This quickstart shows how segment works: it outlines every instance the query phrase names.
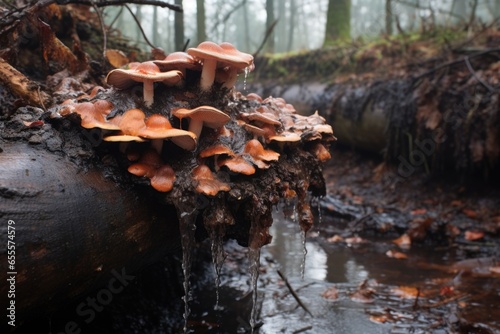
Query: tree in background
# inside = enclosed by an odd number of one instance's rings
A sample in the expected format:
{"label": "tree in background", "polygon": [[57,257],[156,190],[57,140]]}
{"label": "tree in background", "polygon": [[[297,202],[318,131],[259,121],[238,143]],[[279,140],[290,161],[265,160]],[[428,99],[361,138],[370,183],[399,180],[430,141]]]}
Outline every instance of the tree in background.
{"label": "tree in background", "polygon": [[350,22],[351,2],[350,0],[329,0],[328,5],[326,27],[325,33],[324,46],[330,45],[334,43],[338,40],[349,40],[351,36]]}
{"label": "tree in background", "polygon": [[205,0],[198,0],[196,1],[197,5],[197,10],[196,14],[197,22],[197,40],[198,44],[206,40],[207,40],[206,29],[206,17],[205,4]]}
{"label": "tree in background", "polygon": [[[175,30],[175,50],[177,51],[181,51],[184,47],[184,17],[183,13],[175,12],[174,18],[175,24],[174,22]],[[175,4],[181,6],[182,8],[182,0],[175,0]]]}
{"label": "tree in background", "polygon": [[[274,0],[266,0],[266,11],[267,15],[266,22],[266,27],[268,31],[270,30],[275,20],[274,9]],[[274,35],[270,35],[268,39],[267,44],[267,49],[266,47],[267,52],[272,53],[274,53],[275,49],[275,44]]]}

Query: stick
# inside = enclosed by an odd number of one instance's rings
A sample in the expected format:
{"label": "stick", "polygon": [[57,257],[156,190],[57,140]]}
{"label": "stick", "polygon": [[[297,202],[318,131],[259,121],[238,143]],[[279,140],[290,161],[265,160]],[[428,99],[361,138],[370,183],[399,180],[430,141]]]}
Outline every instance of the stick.
{"label": "stick", "polygon": [[277,270],[277,272],[281,278],[285,283],[290,292],[294,298],[297,302],[299,306],[305,310],[311,317],[314,317],[312,313],[309,310],[303,303],[299,297],[293,289],[289,283],[287,279],[280,270]]}
{"label": "stick", "polygon": [[496,92],[496,89],[495,89],[483,80],[472,67],[471,63],[470,62],[469,57],[465,57],[465,62],[467,66],[468,69],[477,81],[481,83],[484,86],[491,92]]}
{"label": "stick", "polygon": [[124,6],[125,6],[133,18],[137,25],[143,37],[146,42],[151,48],[156,49],[157,47],[152,44],[147,37],[141,25],[141,24],[129,6],[125,4]]}
{"label": "stick", "polygon": [[[132,4],[145,5],[149,5],[158,6],[163,8],[167,8],[177,12],[183,12],[183,8],[181,6],[172,4],[157,0],[112,0],[108,1],[100,1],[95,4],[99,7],[113,6],[120,5]],[[92,5],[92,0],[76,0],[58,1],[52,0],[51,2],[58,2],[58,4],[77,4]]]}
{"label": "stick", "polygon": [[258,49],[254,52],[253,56],[255,59],[260,52],[264,46],[268,38],[269,38],[278,22],[278,19],[276,19],[267,30],[264,38]]}

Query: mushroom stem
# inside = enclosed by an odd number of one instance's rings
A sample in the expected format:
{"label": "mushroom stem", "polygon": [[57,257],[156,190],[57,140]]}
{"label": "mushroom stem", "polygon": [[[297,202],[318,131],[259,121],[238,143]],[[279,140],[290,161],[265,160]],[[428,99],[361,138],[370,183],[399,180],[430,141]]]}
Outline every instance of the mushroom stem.
{"label": "mushroom stem", "polygon": [[161,155],[162,150],[164,141],[163,139],[154,139],[151,141],[151,145],[156,151],[157,152]]}
{"label": "mushroom stem", "polygon": [[213,59],[205,59],[203,65],[202,73],[201,75],[200,86],[201,90],[206,91],[208,91],[211,87],[214,81],[215,77],[216,68],[217,64],[217,60]]}
{"label": "mushroom stem", "polygon": [[231,89],[235,86],[237,79],[237,69],[232,67],[230,67],[228,71],[227,79],[226,81],[223,85],[224,88]]}
{"label": "mushroom stem", "polygon": [[145,104],[147,107],[151,107],[152,103],[153,105],[154,97],[154,82],[151,80],[145,80],[143,83],[143,96]]}
{"label": "mushroom stem", "polygon": [[188,130],[192,132],[196,135],[197,139],[199,138],[202,130],[203,125],[203,121],[202,120],[198,120],[192,119],[190,121]]}

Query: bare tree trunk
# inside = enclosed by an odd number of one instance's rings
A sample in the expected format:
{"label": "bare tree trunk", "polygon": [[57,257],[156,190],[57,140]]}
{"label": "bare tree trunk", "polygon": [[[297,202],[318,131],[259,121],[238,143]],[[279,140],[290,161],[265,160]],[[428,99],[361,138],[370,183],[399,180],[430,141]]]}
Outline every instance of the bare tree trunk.
{"label": "bare tree trunk", "polygon": [[[266,11],[267,15],[266,22],[266,29],[270,29],[275,20],[274,9],[274,0],[266,0]],[[269,53],[274,53],[275,51],[275,42],[274,33],[272,33],[272,34],[268,39],[267,44],[267,48],[266,48]]]}
{"label": "bare tree trunk", "polygon": [[[294,37],[294,29],[297,24],[296,19],[297,21],[297,7],[296,0],[291,0],[290,3],[290,13],[288,29],[288,34],[289,32],[288,38],[288,42],[287,46],[286,51],[290,52],[291,51],[293,47]],[[305,21],[303,24],[306,25]]]}
{"label": "bare tree trunk", "polygon": [[207,40],[206,29],[206,18],[205,5],[205,1],[203,0],[197,0],[197,39],[198,43],[200,43],[206,40]]}
{"label": "bare tree trunk", "polygon": [[[176,51],[180,51],[183,49],[184,45],[184,26],[183,13],[177,12],[176,11],[174,15],[175,29],[175,49]],[[181,6],[182,6],[182,0],[175,0],[175,4]]]}
{"label": "bare tree trunk", "polygon": [[[141,23],[142,23],[142,10],[141,5],[137,5],[136,8],[135,16],[136,16],[138,22]],[[141,40],[142,37],[140,29],[137,27],[136,26],[135,33],[135,40],[137,41]]]}
{"label": "bare tree trunk", "polygon": [[153,14],[152,33],[152,41],[154,46],[159,46],[160,42],[159,36],[158,17],[158,7],[154,5]]}
{"label": "bare tree trunk", "polygon": [[251,46],[250,33],[250,29],[248,16],[248,12],[247,3],[245,3],[242,8],[243,12],[244,30],[244,35],[245,33],[244,39],[245,52],[250,52]]}
{"label": "bare tree trunk", "polygon": [[276,43],[277,41],[276,50],[278,52],[284,52],[286,48],[287,35],[286,30],[287,21],[286,18],[286,0],[280,0],[278,3],[278,10],[276,15],[279,21],[276,28]]}
{"label": "bare tree trunk", "polygon": [[351,0],[329,0],[327,15],[327,20],[326,24],[324,46],[332,45],[336,40],[350,40],[350,24]]}
{"label": "bare tree trunk", "polygon": [[392,0],[386,0],[385,5],[385,28],[386,34],[390,36],[391,35],[393,34],[393,21],[392,4]]}

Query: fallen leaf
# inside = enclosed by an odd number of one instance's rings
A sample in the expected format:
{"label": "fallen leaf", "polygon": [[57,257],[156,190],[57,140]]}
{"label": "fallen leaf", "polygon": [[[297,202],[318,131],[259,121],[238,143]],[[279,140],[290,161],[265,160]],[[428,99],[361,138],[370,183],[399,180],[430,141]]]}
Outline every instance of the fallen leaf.
{"label": "fallen leaf", "polygon": [[387,315],[371,315],[369,318],[370,321],[377,323],[385,323],[389,320]]}
{"label": "fallen leaf", "polygon": [[349,245],[356,244],[358,244],[366,242],[367,241],[358,236],[354,236],[356,237],[345,238],[345,242]]}
{"label": "fallen leaf", "polygon": [[118,68],[123,66],[129,63],[129,59],[128,58],[122,51],[115,49],[107,49],[106,52],[106,57],[109,62],[114,68]]}
{"label": "fallen leaf", "polygon": [[490,266],[489,271],[495,274],[500,274],[500,266],[493,266],[495,267],[491,267]]}
{"label": "fallen leaf", "polygon": [[333,300],[339,299],[338,298],[338,292],[337,288],[333,286],[333,287],[328,288],[327,290],[322,293],[322,297],[326,299]]}
{"label": "fallen leaf", "polygon": [[398,238],[392,241],[394,243],[403,249],[409,249],[411,246],[411,241],[410,237],[406,234],[403,234]]}
{"label": "fallen leaf", "polygon": [[31,122],[23,121],[23,123],[24,125],[31,128],[38,127],[40,127],[44,125],[44,121],[40,120],[38,120],[36,121]]}
{"label": "fallen leaf", "polygon": [[421,209],[416,209],[411,211],[410,214],[413,215],[422,215],[427,213],[427,210],[424,208],[419,208]]}
{"label": "fallen leaf", "polygon": [[453,295],[455,290],[453,286],[444,286],[440,288],[439,296],[444,296],[449,297]]}
{"label": "fallen leaf", "polygon": [[374,302],[374,291],[371,289],[365,289],[354,292],[350,297],[353,302],[359,303],[363,303],[365,304]]}
{"label": "fallen leaf", "polygon": [[468,217],[472,219],[478,218],[476,217],[478,216],[477,212],[471,209],[463,209],[462,212]]}
{"label": "fallen leaf", "polygon": [[469,241],[473,241],[482,239],[484,236],[484,232],[480,231],[465,231],[465,239]]}
{"label": "fallen leaf", "polygon": [[344,241],[344,240],[341,236],[337,235],[335,235],[327,239],[327,242],[332,243],[336,243]]}
{"label": "fallen leaf", "polygon": [[403,259],[407,259],[408,256],[405,254],[401,252],[390,250],[389,249],[386,253],[386,256],[390,257],[388,258]]}
{"label": "fallen leaf", "polygon": [[363,203],[363,198],[360,196],[354,196],[352,201],[353,203],[354,204],[359,205]]}
{"label": "fallen leaf", "polygon": [[396,287],[392,289],[391,290],[392,294],[398,297],[405,299],[411,299],[416,298],[419,294],[419,289],[415,287],[407,286],[399,286],[401,287]]}

